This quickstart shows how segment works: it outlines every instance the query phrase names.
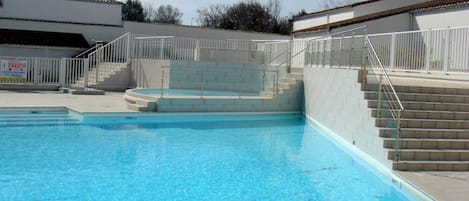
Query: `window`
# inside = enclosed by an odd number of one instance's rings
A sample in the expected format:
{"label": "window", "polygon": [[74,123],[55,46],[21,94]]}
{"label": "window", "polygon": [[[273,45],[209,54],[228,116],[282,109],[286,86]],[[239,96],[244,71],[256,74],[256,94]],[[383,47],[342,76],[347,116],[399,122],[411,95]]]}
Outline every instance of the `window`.
{"label": "window", "polygon": [[0,0],[0,7],[3,7],[3,0]]}

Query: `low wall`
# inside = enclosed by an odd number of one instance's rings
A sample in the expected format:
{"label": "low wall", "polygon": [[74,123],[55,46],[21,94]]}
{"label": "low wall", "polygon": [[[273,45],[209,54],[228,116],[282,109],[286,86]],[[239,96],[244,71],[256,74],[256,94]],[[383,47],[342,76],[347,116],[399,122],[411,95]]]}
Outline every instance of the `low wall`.
{"label": "low wall", "polygon": [[[194,62],[172,61],[171,66],[169,88],[194,89],[219,90],[239,91],[246,92],[259,92],[266,88],[263,83],[264,79],[264,72],[257,69],[263,66],[262,65],[250,64],[234,64],[226,63],[204,62]],[[266,73],[266,77],[273,79],[274,73]],[[265,81],[265,85],[267,85],[267,78]]]}
{"label": "low wall", "polygon": [[314,68],[305,68],[304,78],[305,98],[305,112],[307,116],[328,128],[334,132],[346,141],[369,155],[385,166],[391,168],[391,161],[387,160],[387,153],[383,146],[383,140],[379,135],[379,130],[375,125],[375,120],[371,115],[371,109],[368,108],[368,104],[364,97],[364,93],[361,89],[361,84],[358,82],[359,70],[334,69]]}
{"label": "low wall", "polygon": [[135,59],[135,58],[131,60],[129,88],[160,88],[164,86],[168,86],[169,80],[168,78],[169,72],[167,68],[164,69],[166,73],[164,77],[166,78],[164,83],[162,83],[162,79],[163,67],[170,66],[170,60],[143,59]]}

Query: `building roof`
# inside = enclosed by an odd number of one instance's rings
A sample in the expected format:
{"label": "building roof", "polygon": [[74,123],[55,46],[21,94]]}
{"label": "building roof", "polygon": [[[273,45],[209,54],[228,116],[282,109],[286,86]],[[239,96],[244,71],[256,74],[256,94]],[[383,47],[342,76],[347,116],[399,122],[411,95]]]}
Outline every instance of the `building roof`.
{"label": "building roof", "polygon": [[123,5],[121,4],[124,4],[120,2],[115,0],[72,0],[75,1],[81,1],[85,2],[100,3],[115,4]]}
{"label": "building roof", "polygon": [[334,10],[339,10],[345,8],[350,8],[365,4],[372,3],[378,1],[382,1],[380,0],[367,0],[363,1],[363,0],[358,2],[350,4],[349,4],[342,6],[336,7],[329,9],[322,10],[304,15],[300,16],[294,18],[294,20],[299,20],[307,18],[311,16],[313,16],[326,13],[336,11]]}
{"label": "building roof", "polygon": [[18,45],[39,46],[67,47],[76,48],[89,48],[90,46],[83,36],[82,34],[72,33],[49,32],[39,31],[20,30],[4,29],[0,29],[0,44]]}
{"label": "building roof", "polygon": [[434,0],[431,1],[415,4],[394,9],[384,11],[358,17],[345,20],[326,24],[294,31],[292,33],[297,33],[315,31],[327,30],[329,29],[336,28],[353,24],[360,23],[390,16],[404,13],[416,10],[452,5],[455,5],[469,2],[469,0]]}

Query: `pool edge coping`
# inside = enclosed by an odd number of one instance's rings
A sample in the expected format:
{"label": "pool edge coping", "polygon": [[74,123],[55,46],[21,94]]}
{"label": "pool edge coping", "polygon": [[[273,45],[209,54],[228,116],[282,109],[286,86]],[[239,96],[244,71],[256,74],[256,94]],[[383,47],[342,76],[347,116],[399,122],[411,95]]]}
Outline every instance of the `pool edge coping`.
{"label": "pool edge coping", "polygon": [[403,189],[418,199],[428,201],[436,201],[436,199],[422,189],[396,174],[392,170],[381,163],[377,160],[373,158],[368,154],[356,147],[351,145],[350,143],[346,141],[335,132],[331,130],[310,116],[303,113],[307,124],[311,124],[316,126],[338,144],[342,145],[345,149],[350,151],[357,157],[370,165],[374,168],[380,173],[384,176],[390,179],[392,184],[399,189]]}

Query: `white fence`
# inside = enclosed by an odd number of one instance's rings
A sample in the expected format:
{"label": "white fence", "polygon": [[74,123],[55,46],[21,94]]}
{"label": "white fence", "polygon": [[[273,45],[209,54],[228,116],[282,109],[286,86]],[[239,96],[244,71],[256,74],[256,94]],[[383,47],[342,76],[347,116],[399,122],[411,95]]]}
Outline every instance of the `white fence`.
{"label": "white fence", "polygon": [[452,28],[418,31],[368,35],[385,67],[394,70],[414,71],[423,72],[465,73],[469,73],[469,27],[461,27],[457,28]]}
{"label": "white fence", "polygon": [[[0,60],[2,64],[0,75],[0,83],[30,84],[55,85],[69,86],[75,83],[86,74],[87,59],[59,58],[45,58],[23,57],[0,57]],[[25,68],[21,67],[21,70],[13,70],[10,68],[18,65],[19,64],[23,64]]]}
{"label": "white fence", "polygon": [[216,56],[220,56],[220,54],[213,54],[223,52],[229,55],[230,54],[245,55],[245,60],[254,60],[256,61],[263,60],[264,42],[260,42],[243,40],[220,40],[202,39],[182,38],[170,36],[153,36],[139,35],[131,34],[131,44],[130,57],[136,58],[151,59],[185,60],[192,61],[217,61]]}

